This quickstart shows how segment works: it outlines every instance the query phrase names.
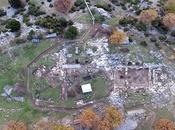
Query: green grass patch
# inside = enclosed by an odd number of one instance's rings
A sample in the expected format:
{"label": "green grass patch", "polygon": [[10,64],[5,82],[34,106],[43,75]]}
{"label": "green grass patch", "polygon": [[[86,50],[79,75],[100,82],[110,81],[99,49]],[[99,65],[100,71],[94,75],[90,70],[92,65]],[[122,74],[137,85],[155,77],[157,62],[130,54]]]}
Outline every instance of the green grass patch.
{"label": "green grass patch", "polygon": [[[18,48],[9,53],[11,53],[12,54],[12,58],[8,53],[4,54],[1,54],[0,61],[0,93],[4,92],[3,91],[3,87],[6,85],[13,85],[17,82],[21,81],[25,81],[24,77],[23,77],[21,72],[23,72],[27,64],[36,56],[47,48],[51,46],[53,43],[45,41],[43,41],[38,45],[34,45],[31,43],[27,43],[24,47]],[[23,109],[25,109],[25,104],[23,103],[18,103],[14,101],[8,101],[1,97],[0,98],[0,108],[7,110],[3,112],[0,111],[0,123],[13,119],[26,119],[27,121],[28,122],[34,120],[35,117],[29,117],[32,116],[37,116],[37,114],[33,114],[34,111],[33,111],[31,107],[30,111],[24,112],[23,113]],[[16,111],[14,112],[8,111],[8,109],[12,109],[14,108],[21,109],[20,111]],[[4,117],[7,115],[8,115],[8,117]]]}

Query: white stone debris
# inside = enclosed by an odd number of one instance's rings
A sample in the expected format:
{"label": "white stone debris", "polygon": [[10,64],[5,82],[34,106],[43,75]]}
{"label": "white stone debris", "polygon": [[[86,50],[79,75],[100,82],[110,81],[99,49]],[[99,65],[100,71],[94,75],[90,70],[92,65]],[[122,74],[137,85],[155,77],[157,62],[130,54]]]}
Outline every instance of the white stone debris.
{"label": "white stone debris", "polygon": [[111,18],[110,14],[102,8],[99,8],[95,7],[95,9],[94,7],[95,11],[99,13],[99,14],[108,18]]}
{"label": "white stone debris", "polygon": [[77,28],[80,33],[89,28],[88,27],[86,24],[84,24],[76,22],[74,22],[73,26]]}

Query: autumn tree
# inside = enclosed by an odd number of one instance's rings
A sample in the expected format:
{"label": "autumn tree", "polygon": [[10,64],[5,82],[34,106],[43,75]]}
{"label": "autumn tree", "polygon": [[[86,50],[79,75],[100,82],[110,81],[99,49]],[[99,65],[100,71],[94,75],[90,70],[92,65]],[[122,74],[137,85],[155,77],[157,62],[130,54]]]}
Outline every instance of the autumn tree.
{"label": "autumn tree", "polygon": [[165,8],[168,13],[175,13],[175,0],[168,0],[165,5]]}
{"label": "autumn tree", "polygon": [[164,16],[163,21],[163,23],[166,27],[171,28],[175,27],[175,14],[171,13],[168,13],[168,14]]}
{"label": "autumn tree", "polygon": [[56,0],[54,4],[55,7],[57,11],[58,11],[65,14],[66,12],[67,14],[69,10],[70,12],[71,7],[72,9],[73,4],[72,0]]}
{"label": "autumn tree", "polygon": [[112,128],[116,128],[117,127],[121,124],[123,120],[123,116],[122,116],[121,112],[118,112],[120,111],[116,108],[112,106],[111,106],[106,109],[106,113],[105,117],[111,124]]}
{"label": "autumn tree", "polygon": [[94,122],[95,124],[98,119],[99,118],[96,114],[92,109],[87,109],[85,110],[80,114],[79,119],[82,126],[86,128],[90,128],[94,127]]}
{"label": "autumn tree", "polygon": [[53,130],[74,130],[74,128],[69,126],[66,126],[61,124],[57,125],[59,124],[55,125]]}
{"label": "autumn tree", "polygon": [[158,17],[158,14],[156,10],[152,9],[147,9],[149,10],[144,10],[140,13],[139,17],[140,21],[147,23],[150,23]]}
{"label": "autumn tree", "polygon": [[175,130],[175,124],[171,121],[167,119],[161,119],[157,121],[154,126],[154,130]]}
{"label": "autumn tree", "polygon": [[27,127],[25,123],[18,121],[12,121],[8,122],[8,123],[4,128],[3,130],[27,130]]}
{"label": "autumn tree", "polygon": [[98,121],[97,126],[97,130],[111,130],[112,128],[111,124],[107,118],[104,117]]}
{"label": "autumn tree", "polygon": [[110,37],[109,36],[109,41],[113,44],[121,44],[126,40],[127,36],[128,35],[124,32],[120,31],[114,31]]}

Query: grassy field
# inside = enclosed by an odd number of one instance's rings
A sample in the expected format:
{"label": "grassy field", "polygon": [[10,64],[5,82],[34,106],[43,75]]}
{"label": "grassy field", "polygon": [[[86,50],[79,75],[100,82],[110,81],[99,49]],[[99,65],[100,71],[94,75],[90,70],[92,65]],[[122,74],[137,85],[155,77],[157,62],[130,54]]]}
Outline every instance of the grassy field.
{"label": "grassy field", "polygon": [[[4,54],[1,54],[0,61],[0,93],[2,93],[3,87],[6,85],[12,85],[17,82],[24,81],[25,79],[22,74],[23,71],[27,64],[36,56],[41,52],[53,44],[53,43],[45,41],[42,41],[41,44],[37,45],[33,45],[32,43],[28,43],[22,47],[16,49],[11,52],[11,57],[8,53]],[[35,110],[33,110],[28,102],[22,103],[18,103],[14,101],[8,101],[6,100],[2,97],[0,97],[0,109],[1,107],[2,111],[0,111],[0,125],[1,125],[5,122],[12,119],[19,119],[24,120],[27,122],[29,122],[35,119],[36,115],[38,117],[40,117],[41,113]]]}
{"label": "grassy field", "polygon": [[106,81],[103,77],[99,76],[98,77],[89,81],[83,81],[82,84],[85,84],[90,83],[92,87],[93,92],[92,93],[93,97],[92,95],[92,99],[99,99],[107,95],[108,91],[108,90]]}

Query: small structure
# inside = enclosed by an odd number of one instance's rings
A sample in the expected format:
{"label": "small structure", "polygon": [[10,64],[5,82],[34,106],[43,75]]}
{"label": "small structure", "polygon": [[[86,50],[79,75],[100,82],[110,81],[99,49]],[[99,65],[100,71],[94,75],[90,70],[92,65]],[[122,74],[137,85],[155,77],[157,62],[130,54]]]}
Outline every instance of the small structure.
{"label": "small structure", "polygon": [[91,84],[85,84],[81,86],[81,87],[83,93],[88,93],[92,92],[92,89]]}
{"label": "small structure", "polygon": [[66,64],[61,66],[63,67],[61,68],[66,69],[77,69],[81,68],[81,65],[79,64]]}
{"label": "small structure", "polygon": [[56,38],[57,36],[57,34],[55,33],[50,34],[46,35],[46,39]]}
{"label": "small structure", "polygon": [[38,44],[39,42],[40,44],[40,40],[38,36],[33,36],[32,39],[32,43]]}
{"label": "small structure", "polygon": [[77,47],[75,47],[75,54],[79,54],[79,48]]}

